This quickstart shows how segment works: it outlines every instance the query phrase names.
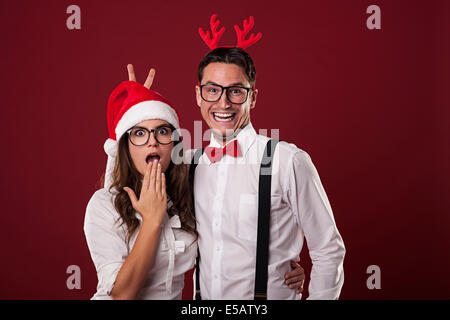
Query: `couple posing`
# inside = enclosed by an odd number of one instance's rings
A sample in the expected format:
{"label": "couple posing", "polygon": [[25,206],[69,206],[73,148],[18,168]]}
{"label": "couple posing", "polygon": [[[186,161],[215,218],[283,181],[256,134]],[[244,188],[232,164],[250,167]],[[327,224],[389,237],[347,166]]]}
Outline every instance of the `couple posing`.
{"label": "couple posing", "polygon": [[[254,87],[256,71],[252,59],[243,49],[236,47],[219,47],[209,52],[198,65],[198,84],[195,88],[196,100],[204,120],[212,130],[210,143],[203,153],[196,153],[198,164],[188,177],[193,166],[171,162],[172,152],[177,144],[182,143],[176,132],[180,127],[177,113],[168,100],[150,89],[155,72],[151,70],[144,85],[137,84],[132,66],[128,66],[129,80],[120,84],[112,93],[108,102],[108,120],[109,138],[105,144],[105,150],[109,156],[105,178],[105,187],[95,192],[87,206],[84,229],[88,245],[98,276],[98,287],[93,299],[181,299],[185,272],[192,268],[198,255],[196,288],[203,299],[252,299],[260,297],[270,299],[300,299],[305,276],[298,259],[306,237],[309,253],[313,262],[309,288],[310,299],[338,299],[344,280],[343,271],[344,245],[335,223],[332,211],[318,174],[308,154],[294,145],[282,141],[275,145],[267,197],[258,198],[261,191],[260,176],[261,164],[269,138],[257,134],[250,121],[250,110],[255,107],[258,90]],[[268,223],[262,223],[257,209],[266,206]],[[264,287],[261,292],[255,291],[255,285]],[[267,226],[265,235],[259,224]],[[265,248],[260,242],[267,242]]]}

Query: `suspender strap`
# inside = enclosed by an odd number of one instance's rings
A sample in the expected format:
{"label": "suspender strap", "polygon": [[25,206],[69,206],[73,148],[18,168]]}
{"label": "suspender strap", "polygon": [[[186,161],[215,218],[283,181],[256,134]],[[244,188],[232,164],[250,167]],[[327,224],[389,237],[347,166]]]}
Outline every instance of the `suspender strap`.
{"label": "suspender strap", "polygon": [[[196,151],[193,157],[193,159],[189,169],[189,179],[192,197],[192,203],[195,210],[194,193],[194,183],[195,171],[197,166],[199,162],[199,160],[205,149],[201,148]],[[200,265],[199,267],[200,253],[198,249],[197,252],[196,264],[195,277],[195,289],[196,287],[195,296],[195,300],[201,300],[200,287]]]}
{"label": "suspender strap", "polygon": [[256,261],[255,283],[254,300],[267,300],[268,263],[270,232],[270,218],[271,196],[271,180],[273,157],[276,146],[279,141],[271,138],[267,143],[263,156],[260,169],[259,184],[258,207],[258,225],[257,238]]}
{"label": "suspender strap", "polygon": [[[268,263],[269,246],[270,234],[270,218],[271,196],[271,181],[273,158],[276,146],[279,141],[275,139],[270,139],[267,143],[263,156],[260,169],[259,184],[258,207],[258,226],[257,239],[256,262],[255,283],[254,300],[267,300]],[[193,183],[195,175],[195,171],[200,158],[205,149],[198,149],[195,153],[189,171],[189,177],[192,194],[193,204],[195,207]],[[196,287],[195,300],[201,300],[200,287],[200,265],[199,267],[200,254],[198,250],[196,262],[196,276],[195,283]]]}

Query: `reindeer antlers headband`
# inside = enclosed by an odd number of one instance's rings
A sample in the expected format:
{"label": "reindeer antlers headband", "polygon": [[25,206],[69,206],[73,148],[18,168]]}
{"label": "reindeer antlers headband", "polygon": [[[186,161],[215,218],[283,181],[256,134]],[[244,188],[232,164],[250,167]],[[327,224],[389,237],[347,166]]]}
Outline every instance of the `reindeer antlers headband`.
{"label": "reindeer antlers headband", "polygon": [[[262,35],[260,31],[256,36],[252,33],[248,39],[245,39],[245,37],[249,31],[253,28],[254,24],[254,20],[253,16],[249,16],[249,21],[245,20],[244,19],[243,30],[240,29],[238,25],[234,25],[237,37],[237,42],[236,47],[244,49],[252,45],[261,39]],[[208,47],[212,50],[219,47],[219,41],[221,37],[225,31],[225,27],[222,27],[218,32],[217,29],[220,23],[220,20],[215,21],[217,16],[218,15],[214,14],[210,17],[211,38],[209,30],[205,32],[203,30],[200,26],[199,30],[199,34]]]}

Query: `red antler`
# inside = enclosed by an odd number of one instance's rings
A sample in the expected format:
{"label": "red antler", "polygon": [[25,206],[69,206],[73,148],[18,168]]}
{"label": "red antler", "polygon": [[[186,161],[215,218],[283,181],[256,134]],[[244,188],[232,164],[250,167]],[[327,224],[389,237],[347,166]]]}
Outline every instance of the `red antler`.
{"label": "red antler", "polygon": [[209,30],[205,33],[201,27],[199,29],[199,33],[204,42],[208,45],[208,47],[212,50],[218,47],[219,46],[218,44],[221,37],[225,31],[225,27],[222,27],[218,32],[216,28],[220,25],[220,20],[215,21],[215,20],[217,16],[218,15],[214,14],[211,16],[210,23],[210,27],[212,32],[211,39],[210,36]]}
{"label": "red antler", "polygon": [[238,25],[234,26],[237,36],[237,43],[236,47],[240,47],[240,48],[244,49],[250,46],[260,40],[262,36],[263,35],[259,32],[256,36],[252,33],[248,39],[244,39],[248,32],[253,28],[254,24],[254,20],[253,16],[250,16],[249,21],[245,20],[244,21],[244,27],[242,31],[240,29]]}

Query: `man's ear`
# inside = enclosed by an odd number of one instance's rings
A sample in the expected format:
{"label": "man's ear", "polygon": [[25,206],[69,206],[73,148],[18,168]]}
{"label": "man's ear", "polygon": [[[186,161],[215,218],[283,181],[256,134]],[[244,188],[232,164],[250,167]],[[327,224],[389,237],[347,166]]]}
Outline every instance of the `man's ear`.
{"label": "man's ear", "polygon": [[202,106],[201,105],[202,98],[201,97],[200,87],[197,85],[195,86],[196,98],[198,107]]}
{"label": "man's ear", "polygon": [[258,89],[253,89],[251,93],[251,100],[250,109],[256,108],[255,107],[258,91]]}

